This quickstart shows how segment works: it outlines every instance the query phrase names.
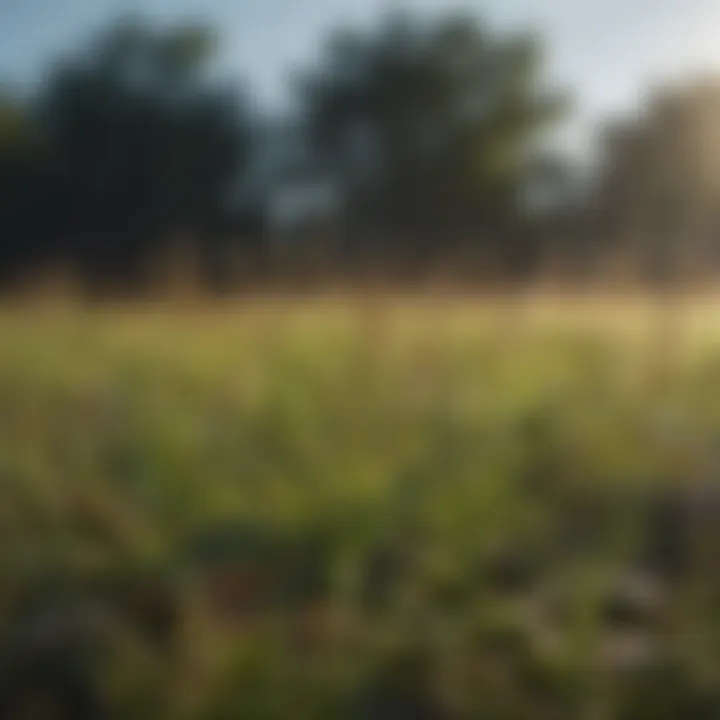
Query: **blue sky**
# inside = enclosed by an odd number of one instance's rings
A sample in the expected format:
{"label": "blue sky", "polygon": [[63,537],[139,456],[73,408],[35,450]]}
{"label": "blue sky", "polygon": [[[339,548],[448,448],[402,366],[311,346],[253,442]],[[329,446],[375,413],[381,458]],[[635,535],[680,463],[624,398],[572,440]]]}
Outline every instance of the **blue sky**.
{"label": "blue sky", "polygon": [[534,27],[543,32],[550,44],[549,73],[557,83],[569,85],[576,92],[578,112],[571,131],[579,137],[588,135],[597,117],[634,107],[649,81],[708,68],[720,69],[720,0],[469,0],[460,4],[447,0],[0,0],[0,78],[24,81],[36,78],[45,64],[59,52],[71,48],[81,37],[126,10],[137,10],[158,18],[204,17],[218,25],[223,32],[221,67],[231,73],[241,72],[258,89],[263,103],[275,107],[282,102],[288,69],[311,62],[317,52],[317,42],[325,31],[338,24],[367,23],[392,4],[432,12],[453,6],[473,9],[499,28]]}

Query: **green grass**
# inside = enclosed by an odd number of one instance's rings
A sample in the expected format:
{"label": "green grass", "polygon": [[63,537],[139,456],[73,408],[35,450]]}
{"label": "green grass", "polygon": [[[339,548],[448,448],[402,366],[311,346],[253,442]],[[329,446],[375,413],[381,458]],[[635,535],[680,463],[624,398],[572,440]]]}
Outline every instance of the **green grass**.
{"label": "green grass", "polygon": [[88,672],[119,717],[138,718],[509,718],[711,718],[720,715],[720,499],[717,487],[720,456],[720,329],[712,301],[683,306],[677,318],[641,300],[486,300],[431,297],[360,302],[347,299],[258,301],[241,307],[129,308],[47,314],[8,310],[0,318],[0,597],[8,663],[22,648],[22,630],[53,611],[71,627],[73,663],[90,652],[72,612],[98,602],[114,613],[88,634],[102,640]]}

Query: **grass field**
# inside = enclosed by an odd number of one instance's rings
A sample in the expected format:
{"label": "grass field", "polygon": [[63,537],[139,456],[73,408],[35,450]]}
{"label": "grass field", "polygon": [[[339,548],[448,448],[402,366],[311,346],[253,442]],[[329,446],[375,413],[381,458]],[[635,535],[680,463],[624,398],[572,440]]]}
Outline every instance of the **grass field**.
{"label": "grass field", "polygon": [[271,298],[234,305],[177,308],[129,306],[47,312],[11,308],[0,313],[0,607],[7,701],[58,695],[58,686],[102,699],[119,718],[391,719],[720,718],[720,304],[712,298],[665,306],[642,298],[462,297],[328,298]]}

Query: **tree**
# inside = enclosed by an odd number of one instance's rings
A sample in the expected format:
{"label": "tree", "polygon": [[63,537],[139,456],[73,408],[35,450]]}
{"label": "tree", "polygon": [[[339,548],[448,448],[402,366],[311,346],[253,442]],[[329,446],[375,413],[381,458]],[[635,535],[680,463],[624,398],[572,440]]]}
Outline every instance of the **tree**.
{"label": "tree", "polygon": [[375,226],[396,243],[407,237],[409,244],[400,251],[435,256],[453,251],[452,242],[470,236],[472,245],[498,250],[503,237],[508,243],[522,216],[524,194],[532,177],[532,167],[542,130],[559,117],[565,105],[564,98],[547,90],[542,77],[542,46],[533,35],[499,37],[467,17],[450,16],[435,22],[424,22],[405,15],[391,15],[372,33],[337,32],[328,43],[321,67],[302,76],[299,89],[320,160],[338,176],[346,197],[349,223],[356,227]]}
{"label": "tree", "polygon": [[55,68],[37,104],[37,123],[44,146],[46,192],[42,192],[47,220],[46,251],[52,260],[69,259],[95,281],[133,282],[141,278],[153,260],[169,251],[178,235],[197,239],[205,253],[212,253],[216,229],[226,213],[227,195],[243,170],[248,153],[247,114],[233,91],[215,86],[207,74],[215,45],[214,35],[206,27],[183,25],[160,31],[134,20],[112,26],[81,54]]}
{"label": "tree", "polygon": [[604,133],[603,152],[604,160],[594,207],[594,216],[601,231],[604,252],[628,254],[656,279],[668,280],[694,271],[700,266],[706,268],[716,266],[720,256],[720,146],[717,130],[720,125],[720,80],[711,78],[655,91],[637,118],[609,124]]}
{"label": "tree", "polygon": [[33,206],[31,189],[38,185],[37,148],[32,121],[28,111],[18,99],[8,92],[0,93],[0,268],[7,274],[15,268],[22,253],[27,251],[27,247],[19,247],[18,235],[27,230],[36,211]]}

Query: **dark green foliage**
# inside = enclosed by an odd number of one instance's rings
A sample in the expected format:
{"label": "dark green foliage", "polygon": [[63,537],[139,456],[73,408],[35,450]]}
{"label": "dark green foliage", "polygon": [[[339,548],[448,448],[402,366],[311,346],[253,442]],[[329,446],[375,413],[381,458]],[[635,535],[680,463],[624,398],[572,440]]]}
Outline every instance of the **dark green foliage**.
{"label": "dark green foliage", "polygon": [[369,250],[394,255],[451,259],[454,253],[503,252],[502,242],[510,242],[525,214],[524,196],[532,176],[539,133],[560,116],[564,99],[542,88],[542,45],[536,36],[503,37],[493,33],[470,17],[450,15],[435,22],[424,22],[407,15],[391,15],[374,33],[338,32],[328,44],[322,68],[306,76],[301,86],[311,128],[322,157],[341,174],[352,211],[353,230],[369,229],[357,242],[371,243],[378,231],[387,244]]}
{"label": "dark green foliage", "polygon": [[[190,25],[158,30],[146,24],[130,21],[116,25],[78,53],[54,66],[35,101],[25,113],[36,144],[21,153],[20,140],[0,142],[0,179],[5,175],[12,194],[4,194],[1,234],[15,265],[31,268],[60,266],[80,269],[85,279],[97,285],[138,282],[194,242],[199,257],[211,263],[229,226],[229,196],[248,160],[248,111],[234,88],[220,86],[208,76],[214,48],[214,36],[206,28]],[[15,136],[20,132],[5,112],[0,127]]]}

